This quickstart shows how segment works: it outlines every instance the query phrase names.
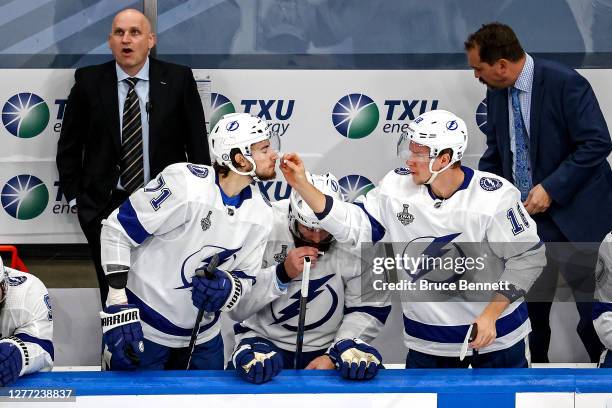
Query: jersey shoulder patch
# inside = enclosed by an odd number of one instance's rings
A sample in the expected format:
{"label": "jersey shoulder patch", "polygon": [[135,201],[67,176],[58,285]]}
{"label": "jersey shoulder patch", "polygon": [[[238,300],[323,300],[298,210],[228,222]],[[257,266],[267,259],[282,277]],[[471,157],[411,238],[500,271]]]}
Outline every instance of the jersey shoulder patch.
{"label": "jersey shoulder patch", "polygon": [[202,165],[193,164],[189,163],[188,165],[187,163],[187,168],[191,173],[197,177],[202,178],[206,178],[209,174],[209,170],[206,166]]}
{"label": "jersey shoulder patch", "polygon": [[488,177],[484,176],[486,177],[481,177],[481,178],[479,182],[481,188],[486,191],[494,191],[499,189],[503,186],[503,182],[499,179],[494,177]]}
{"label": "jersey shoulder patch", "polygon": [[22,284],[27,281],[27,276],[10,276],[9,275],[8,280],[10,286],[18,286]]}
{"label": "jersey shoulder patch", "polygon": [[401,167],[399,167],[395,169],[394,172],[399,175],[407,175],[411,174],[411,171],[407,168]]}

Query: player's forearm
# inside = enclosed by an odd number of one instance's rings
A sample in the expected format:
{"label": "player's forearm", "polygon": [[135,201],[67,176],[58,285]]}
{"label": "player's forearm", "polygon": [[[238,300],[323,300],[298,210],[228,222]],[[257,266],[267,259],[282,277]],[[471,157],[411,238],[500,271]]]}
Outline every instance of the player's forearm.
{"label": "player's forearm", "polygon": [[493,297],[493,298],[485,308],[481,314],[481,318],[482,317],[496,321],[499,317],[510,304],[510,300],[504,296],[496,292]]}
{"label": "player's forearm", "polygon": [[324,194],[311,184],[307,182],[299,184],[294,187],[300,195],[309,206],[315,213],[321,213],[325,210],[326,198]]}

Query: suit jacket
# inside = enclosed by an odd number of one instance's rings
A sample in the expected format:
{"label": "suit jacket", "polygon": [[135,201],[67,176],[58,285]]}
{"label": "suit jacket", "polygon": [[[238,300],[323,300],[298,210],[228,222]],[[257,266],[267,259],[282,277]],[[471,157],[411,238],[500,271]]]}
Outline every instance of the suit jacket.
{"label": "suit jacket", "polygon": [[[78,211],[81,222],[88,223],[101,213],[109,203],[112,190],[116,187],[120,175],[121,143],[117,81],[115,60],[104,64],[77,69],[75,73],[75,83],[69,95],[59,140],[56,161],[59,173],[61,187],[67,200],[77,199]],[[149,161],[151,178],[155,177],[167,166],[174,163],[187,161],[200,164],[210,164],[203,109],[192,72],[188,67],[168,63],[149,58]]]}
{"label": "suit jacket", "polygon": [[[606,159],[612,150],[612,143],[608,129],[594,93],[588,81],[574,70],[550,61],[534,58],[534,74],[530,118],[530,157],[533,185],[541,184],[551,197],[553,201],[547,212],[557,226],[570,241],[583,242],[600,242],[612,228],[612,171]],[[510,147],[508,108],[508,89],[487,91],[487,148],[479,163],[479,170],[490,171],[512,181],[512,154]]]}

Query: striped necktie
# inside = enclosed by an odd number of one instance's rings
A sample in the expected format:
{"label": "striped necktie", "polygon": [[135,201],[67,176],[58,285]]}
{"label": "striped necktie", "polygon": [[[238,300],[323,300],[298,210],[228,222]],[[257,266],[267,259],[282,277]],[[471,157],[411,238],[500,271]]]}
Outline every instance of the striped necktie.
{"label": "striped necktie", "polygon": [[127,78],[126,81],[129,87],[129,90],[124,104],[123,115],[121,154],[121,184],[127,192],[131,193],[142,186],[144,182],[143,155],[142,125],[141,120],[141,112],[138,97],[135,90],[135,86],[139,78]]}
{"label": "striped necktie", "polygon": [[521,112],[519,97],[517,88],[511,87],[512,110],[514,126],[515,146],[515,184],[521,193],[521,199],[524,201],[527,197],[532,187],[532,179],[529,149],[529,140]]}

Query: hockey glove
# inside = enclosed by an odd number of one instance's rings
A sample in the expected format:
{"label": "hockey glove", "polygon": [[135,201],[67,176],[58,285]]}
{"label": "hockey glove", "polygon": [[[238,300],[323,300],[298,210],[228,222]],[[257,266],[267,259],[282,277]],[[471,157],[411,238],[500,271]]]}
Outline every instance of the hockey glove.
{"label": "hockey glove", "polygon": [[103,334],[103,341],[111,355],[111,360],[110,365],[113,370],[132,370],[138,367],[140,360],[140,356],[144,351],[143,334],[139,316],[139,309],[133,304],[110,305],[104,311],[100,312]]}
{"label": "hockey glove", "polygon": [[265,339],[257,338],[242,340],[232,357],[235,369],[242,379],[252,383],[260,384],[268,381],[280,373],[283,367],[283,360],[281,355],[274,351],[274,346]]}
{"label": "hockey glove", "polygon": [[192,301],[195,307],[199,309],[204,309],[205,312],[230,311],[238,302],[242,293],[242,285],[240,281],[234,274],[217,269],[212,272],[211,278],[203,277],[195,275],[192,279],[193,288],[192,293]]}
{"label": "hockey glove", "polygon": [[27,356],[27,350],[25,344],[18,337],[9,337],[7,338],[0,339],[0,387],[7,387],[17,380],[23,368],[24,356]]}
{"label": "hockey glove", "polygon": [[382,357],[378,351],[373,347],[357,338],[352,339],[344,339],[339,341],[330,349],[328,353],[331,359],[344,378],[356,380],[366,380],[374,377],[382,363]]}

